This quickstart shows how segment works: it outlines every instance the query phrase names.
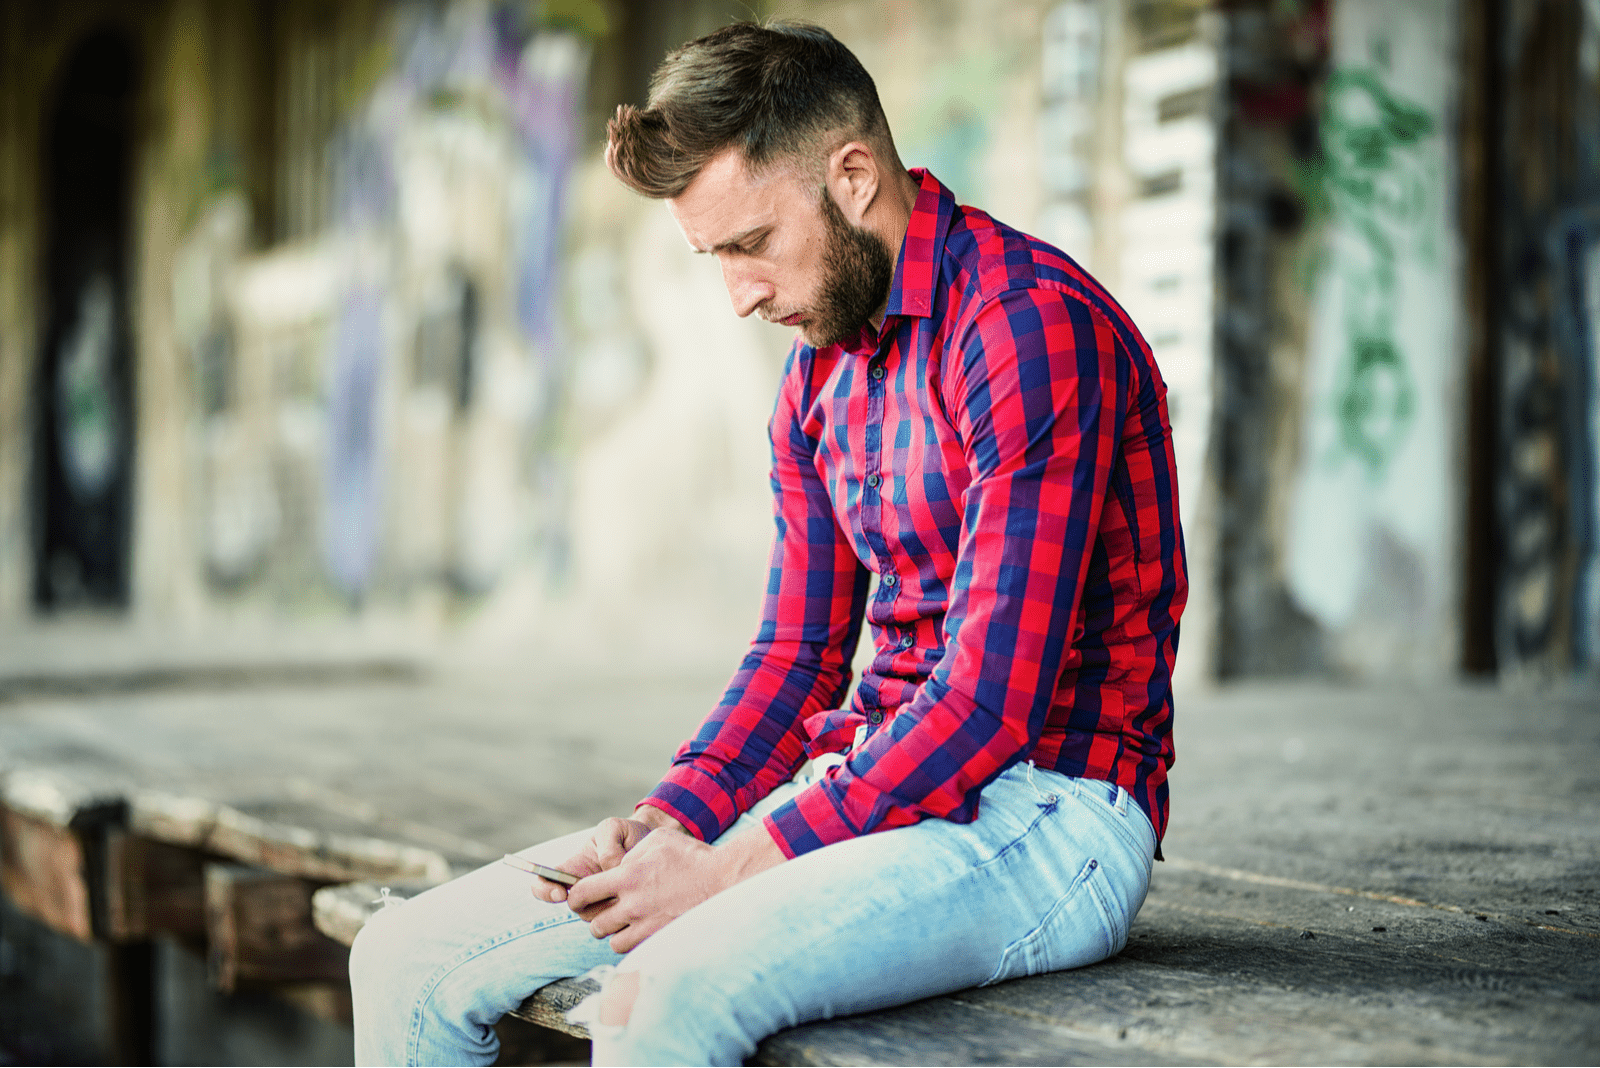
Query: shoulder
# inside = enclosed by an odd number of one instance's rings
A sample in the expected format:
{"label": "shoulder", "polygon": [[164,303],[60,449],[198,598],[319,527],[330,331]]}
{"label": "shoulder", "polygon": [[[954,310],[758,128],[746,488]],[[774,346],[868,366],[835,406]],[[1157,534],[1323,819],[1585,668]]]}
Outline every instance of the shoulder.
{"label": "shoulder", "polygon": [[1069,313],[1098,319],[1115,335],[1129,356],[1148,355],[1148,348],[1128,314],[1095,277],[1067,253],[1045,241],[1000,222],[978,208],[958,206],[946,242],[944,280],[949,298],[948,314],[956,318],[951,340],[956,340],[983,315],[993,316],[1006,306],[1024,302],[1062,305]]}

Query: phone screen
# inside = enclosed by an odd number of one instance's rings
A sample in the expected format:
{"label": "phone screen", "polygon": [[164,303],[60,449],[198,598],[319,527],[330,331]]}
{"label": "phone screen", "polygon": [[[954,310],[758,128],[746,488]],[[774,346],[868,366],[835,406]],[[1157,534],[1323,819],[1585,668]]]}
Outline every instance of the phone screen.
{"label": "phone screen", "polygon": [[514,855],[508,854],[503,857],[503,862],[513,867],[536,875],[548,881],[570,886],[579,881],[579,877],[559,869],[536,863]]}

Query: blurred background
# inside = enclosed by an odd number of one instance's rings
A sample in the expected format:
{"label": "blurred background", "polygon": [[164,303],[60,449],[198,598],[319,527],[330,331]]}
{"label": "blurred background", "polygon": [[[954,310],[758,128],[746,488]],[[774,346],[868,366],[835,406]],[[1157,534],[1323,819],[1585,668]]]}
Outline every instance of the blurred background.
{"label": "blurred background", "polygon": [[[821,22],[873,73],[904,161],[929,168],[964,201],[1057,244],[1102,280],[1141,325],[1168,381],[1193,594],[1183,621],[1173,855],[1464,904],[1510,872],[1593,895],[1592,769],[1595,696],[1600,630],[1600,0],[0,0],[0,950],[0,1062],[330,1063],[351,1055],[344,949],[381,882],[429,882],[632,805],[720,692],[757,620],[771,526],[765,429],[790,332],[732,315],[716,263],[691,254],[663,206],[628,193],[603,166],[604,121],[620,102],[640,103],[665,51],[735,19],[773,15]],[[1433,793],[1439,831],[1415,871],[1449,871],[1464,842],[1494,838],[1493,864],[1458,885],[1371,874],[1424,838],[1411,790],[1428,761],[1472,781]],[[1494,830],[1536,794],[1537,825]],[[1326,816],[1370,787],[1363,818]],[[1281,1060],[1224,1043],[1206,1057]],[[540,1045],[524,1061],[584,1055]]]}
{"label": "blurred background", "polygon": [[1056,242],[1110,286],[1142,325],[1168,378],[1195,592],[1183,629],[1187,682],[1265,675],[1434,678],[1470,673],[1542,677],[1592,670],[1600,637],[1596,533],[1597,87],[1600,9],[1592,0],[1238,0],[949,0],[416,2],[6,1],[0,22],[0,643],[36,651],[38,630],[88,627],[95,647],[355,641],[448,650],[730,662],[755,619],[769,528],[764,427],[788,332],[732,317],[714,265],[692,260],[664,211],[615,184],[601,162],[604,120],[619,102],[644,100],[648,75],[666,49],[737,17],[768,14],[823,22],[872,70],[903,155],[1001,219]]}

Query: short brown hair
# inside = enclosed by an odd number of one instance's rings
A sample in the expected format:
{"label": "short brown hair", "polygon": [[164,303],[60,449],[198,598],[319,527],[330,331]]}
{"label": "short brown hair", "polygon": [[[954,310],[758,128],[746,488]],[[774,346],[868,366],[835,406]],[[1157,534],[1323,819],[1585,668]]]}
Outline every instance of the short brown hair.
{"label": "short brown hair", "polygon": [[822,135],[840,129],[894,152],[873,79],[849,50],[823,28],[803,22],[736,23],[693,41],[668,54],[651,79],[648,107],[621,106],[608,124],[607,164],[622,181],[646,196],[665,199],[679,196],[711,158],[730,147],[739,147],[748,166],[758,170],[780,159],[799,156]]}

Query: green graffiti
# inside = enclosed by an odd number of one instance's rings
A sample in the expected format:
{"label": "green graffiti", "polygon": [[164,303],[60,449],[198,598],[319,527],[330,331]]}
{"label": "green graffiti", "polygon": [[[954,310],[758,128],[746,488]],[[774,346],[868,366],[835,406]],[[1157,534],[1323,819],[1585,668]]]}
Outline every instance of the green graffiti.
{"label": "green graffiti", "polygon": [[1319,186],[1323,207],[1350,241],[1343,243],[1336,261],[1343,286],[1343,315],[1348,343],[1334,404],[1342,452],[1363,462],[1374,477],[1380,475],[1403,442],[1415,411],[1415,384],[1394,335],[1399,294],[1397,243],[1427,243],[1423,212],[1427,197],[1425,175],[1417,150],[1420,143],[1434,134],[1436,124],[1425,109],[1390,92],[1371,68],[1341,68],[1328,80],[1322,122],[1323,154]]}
{"label": "green graffiti", "polygon": [[1414,403],[1414,388],[1397,349],[1388,338],[1354,338],[1349,373],[1336,402],[1343,446],[1367,463],[1370,470],[1379,471],[1398,447],[1410,422]]}

